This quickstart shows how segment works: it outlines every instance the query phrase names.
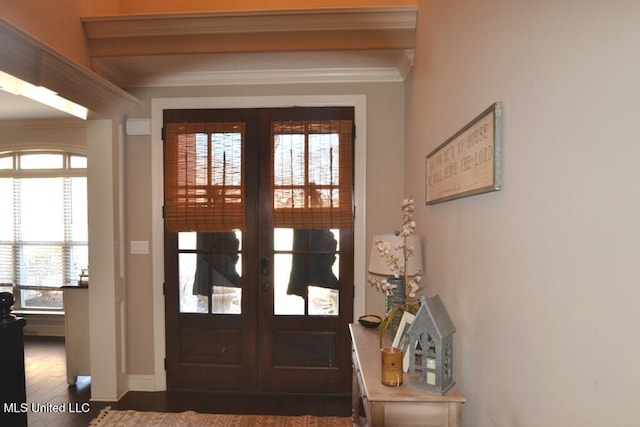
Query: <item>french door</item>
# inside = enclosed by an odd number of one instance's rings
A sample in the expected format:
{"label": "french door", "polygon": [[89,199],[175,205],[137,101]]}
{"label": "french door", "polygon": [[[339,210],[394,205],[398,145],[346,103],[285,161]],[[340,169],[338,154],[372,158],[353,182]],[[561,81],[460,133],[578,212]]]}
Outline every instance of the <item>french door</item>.
{"label": "french door", "polygon": [[351,354],[348,327],[353,315],[353,209],[351,205],[353,152],[353,108],[314,108],[203,110],[164,110],[165,164],[165,293],[168,388],[263,392],[349,393],[351,385]]}

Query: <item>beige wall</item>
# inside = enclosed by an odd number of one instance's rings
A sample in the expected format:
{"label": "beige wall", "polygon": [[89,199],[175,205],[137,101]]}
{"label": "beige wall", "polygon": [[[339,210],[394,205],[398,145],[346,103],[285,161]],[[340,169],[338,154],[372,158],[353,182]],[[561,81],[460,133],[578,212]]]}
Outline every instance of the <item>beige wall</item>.
{"label": "beige wall", "polygon": [[127,255],[126,262],[127,266],[126,285],[127,317],[127,362],[129,374],[148,375],[153,374],[154,364],[153,317],[152,270],[151,257],[147,255],[131,255],[128,246],[130,241],[151,241],[151,184],[151,146],[149,138],[140,136],[128,136],[125,143],[125,175],[126,237]]}
{"label": "beige wall", "polygon": [[640,171],[634,160],[640,157],[637,135],[640,58],[638,51],[640,3],[633,1],[534,2],[421,0],[415,66],[407,90],[406,189],[422,195],[425,156],[493,102],[504,102],[504,186],[501,191],[417,209],[418,230],[426,244],[428,295],[440,294],[455,323],[455,379],[468,399],[462,415],[465,427],[634,426],[638,424],[636,397],[640,383],[640,371],[635,367],[640,357],[637,327],[640,322],[640,271],[637,267],[640,250],[640,200],[637,196]]}
{"label": "beige wall", "polygon": [[39,0],[0,0],[0,18],[8,21],[13,25],[72,60],[88,68],[89,64],[87,45],[82,25],[78,17],[86,14],[85,0],[57,0],[53,2],[43,2]]}
{"label": "beige wall", "polygon": [[0,121],[0,152],[28,149],[35,149],[52,148],[86,155],[86,122],[76,119],[57,119],[55,120],[28,120]]}
{"label": "beige wall", "polygon": [[[343,84],[309,85],[241,86],[198,88],[139,89],[131,91],[144,103],[131,113],[129,117],[151,117],[150,103],[152,98],[305,96],[322,95],[366,95],[367,125],[365,141],[358,137],[356,144],[367,144],[366,170],[366,204],[356,208],[366,210],[366,242],[374,232],[389,231],[398,228],[401,221],[400,204],[402,197],[401,189],[403,177],[404,87],[403,83],[385,83],[381,84]],[[127,341],[129,374],[136,376],[152,375],[154,366],[153,309],[152,256],[128,254],[127,259],[127,306],[128,332]],[[153,185],[151,170],[151,138],[146,136],[127,137],[125,146],[126,160],[127,242],[134,240],[152,240],[153,231],[149,219],[152,213],[151,189]],[[365,312],[382,314],[384,301],[381,295],[373,291],[364,282],[355,284],[357,294],[365,293]]]}

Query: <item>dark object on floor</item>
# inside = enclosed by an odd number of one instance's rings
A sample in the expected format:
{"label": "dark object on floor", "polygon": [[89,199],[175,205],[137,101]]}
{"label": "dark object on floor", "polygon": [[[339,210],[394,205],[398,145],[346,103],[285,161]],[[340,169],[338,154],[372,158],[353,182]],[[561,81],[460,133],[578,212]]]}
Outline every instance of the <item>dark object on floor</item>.
{"label": "dark object on floor", "polygon": [[25,319],[11,315],[11,308],[14,303],[13,294],[3,291],[0,295],[0,399],[3,403],[3,407],[0,413],[0,425],[10,427],[18,427],[27,426],[26,399],[23,329],[26,324]]}

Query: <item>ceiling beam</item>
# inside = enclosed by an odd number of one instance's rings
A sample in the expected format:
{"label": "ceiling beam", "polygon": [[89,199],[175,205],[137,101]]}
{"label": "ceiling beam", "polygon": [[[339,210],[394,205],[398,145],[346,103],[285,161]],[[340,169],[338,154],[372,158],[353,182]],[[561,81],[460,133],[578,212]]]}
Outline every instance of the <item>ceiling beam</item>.
{"label": "ceiling beam", "polygon": [[0,70],[37,86],[42,86],[55,92],[62,97],[86,107],[92,112],[103,115],[108,115],[125,112],[140,101],[132,95],[88,69],[67,58],[14,26],[0,17]]}
{"label": "ceiling beam", "polygon": [[383,33],[372,31],[331,31],[333,32],[308,31],[299,34],[270,32],[262,34],[255,33],[189,35],[101,39],[88,41],[91,59],[114,57],[150,55],[163,55],[227,53],[282,52],[305,51],[368,50],[414,49],[415,35],[413,31],[401,30],[387,31]]}
{"label": "ceiling beam", "polygon": [[369,8],[227,13],[204,13],[94,17],[82,19],[92,58],[145,55],[242,52],[307,51],[329,50],[410,49],[415,48],[415,35],[417,8],[412,7],[394,8]]}

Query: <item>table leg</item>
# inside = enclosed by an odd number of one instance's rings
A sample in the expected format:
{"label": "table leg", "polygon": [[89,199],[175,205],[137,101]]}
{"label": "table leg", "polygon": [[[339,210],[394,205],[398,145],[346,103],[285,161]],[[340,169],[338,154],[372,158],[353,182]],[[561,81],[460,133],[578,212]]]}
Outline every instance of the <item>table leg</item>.
{"label": "table leg", "polygon": [[448,427],[461,427],[462,409],[462,404],[457,402],[449,402],[449,417]]}
{"label": "table leg", "polygon": [[362,426],[362,422],[360,416],[361,403],[359,386],[356,374],[355,367],[353,367],[352,370],[352,426]]}

